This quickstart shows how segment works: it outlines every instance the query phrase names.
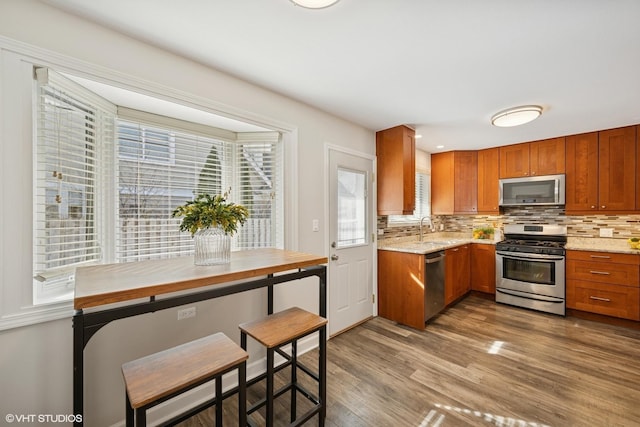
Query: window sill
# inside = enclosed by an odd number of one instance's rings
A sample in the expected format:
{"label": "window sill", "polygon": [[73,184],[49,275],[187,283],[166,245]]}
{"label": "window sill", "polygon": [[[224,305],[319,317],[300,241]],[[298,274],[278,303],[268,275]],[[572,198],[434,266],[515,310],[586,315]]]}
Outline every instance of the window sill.
{"label": "window sill", "polygon": [[72,301],[59,302],[59,303],[29,307],[23,311],[18,313],[4,315],[0,319],[0,331],[12,329],[57,320],[73,317],[74,311]]}

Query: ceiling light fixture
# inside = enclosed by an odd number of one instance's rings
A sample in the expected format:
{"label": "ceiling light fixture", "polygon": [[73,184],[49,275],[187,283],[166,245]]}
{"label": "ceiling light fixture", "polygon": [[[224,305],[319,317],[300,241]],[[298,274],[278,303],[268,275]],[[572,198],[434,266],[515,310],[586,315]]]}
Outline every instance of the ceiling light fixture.
{"label": "ceiling light fixture", "polygon": [[491,118],[491,122],[494,126],[503,127],[509,127],[521,125],[532,121],[539,117],[542,113],[542,107],[535,105],[528,105],[526,106],[515,107],[500,112],[496,114]]}
{"label": "ceiling light fixture", "polygon": [[329,7],[333,5],[340,0],[291,0],[294,4],[305,8],[314,9],[320,9]]}

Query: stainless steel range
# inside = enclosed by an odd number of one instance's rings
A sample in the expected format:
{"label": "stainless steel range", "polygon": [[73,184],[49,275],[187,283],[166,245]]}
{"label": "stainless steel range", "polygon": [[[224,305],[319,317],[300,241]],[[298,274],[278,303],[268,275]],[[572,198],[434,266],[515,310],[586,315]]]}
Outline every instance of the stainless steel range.
{"label": "stainless steel range", "polygon": [[504,226],[505,239],[496,245],[496,301],[507,304],[560,315],[565,315],[565,246],[567,239],[567,226],[535,224],[537,225],[514,224]]}

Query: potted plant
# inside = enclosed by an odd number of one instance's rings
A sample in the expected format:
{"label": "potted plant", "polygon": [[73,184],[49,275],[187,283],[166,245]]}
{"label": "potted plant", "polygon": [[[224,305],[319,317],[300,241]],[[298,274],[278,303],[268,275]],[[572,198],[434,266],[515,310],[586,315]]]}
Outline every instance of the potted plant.
{"label": "potted plant", "polygon": [[199,194],[192,200],[176,208],[172,213],[172,217],[183,217],[180,227],[180,231],[189,231],[194,238],[195,248],[195,265],[210,265],[226,263],[230,261],[231,236],[237,232],[239,226],[245,223],[249,215],[248,209],[244,206],[227,201],[229,190],[221,195]]}

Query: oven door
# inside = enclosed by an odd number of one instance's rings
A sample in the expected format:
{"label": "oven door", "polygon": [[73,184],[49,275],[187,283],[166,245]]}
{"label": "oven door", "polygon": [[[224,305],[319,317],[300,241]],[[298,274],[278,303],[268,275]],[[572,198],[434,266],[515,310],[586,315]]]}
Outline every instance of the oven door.
{"label": "oven door", "polygon": [[564,256],[508,252],[496,251],[496,262],[497,288],[499,288],[565,299],[565,260]]}

